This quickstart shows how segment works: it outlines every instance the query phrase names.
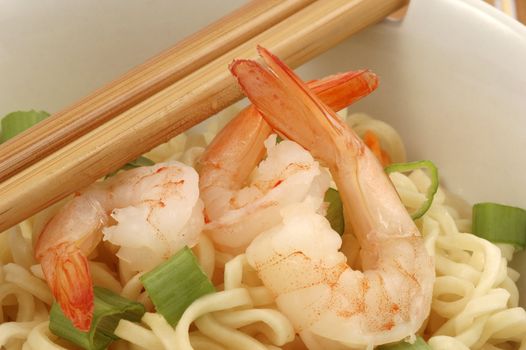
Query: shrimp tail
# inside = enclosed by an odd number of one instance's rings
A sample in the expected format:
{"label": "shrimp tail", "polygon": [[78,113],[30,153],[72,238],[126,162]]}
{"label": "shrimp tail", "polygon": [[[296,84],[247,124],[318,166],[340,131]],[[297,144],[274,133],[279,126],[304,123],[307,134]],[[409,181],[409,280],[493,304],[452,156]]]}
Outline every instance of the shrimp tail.
{"label": "shrimp tail", "polygon": [[[249,106],[242,111],[234,120],[228,123],[214,139],[198,162],[200,177],[200,182],[201,190],[208,187],[218,185],[226,182],[225,187],[233,188],[235,189],[239,188],[250,173],[263,157],[265,153],[265,149],[262,144],[272,131],[270,127],[258,113],[254,106]],[[226,177],[223,172],[216,171],[219,168],[223,168],[232,176]],[[232,135],[242,135],[243,147],[240,147],[240,138]],[[229,162],[225,162],[224,159],[229,159]]]}
{"label": "shrimp tail", "polygon": [[[235,60],[230,66],[231,71],[248,97],[272,128],[284,137],[294,140],[310,151],[317,158],[325,161],[330,166],[336,166],[341,158],[342,154],[337,154],[332,151],[342,147],[315,147],[321,145],[330,145],[341,141],[343,136],[349,135],[345,131],[346,125],[335,114],[332,110],[328,107],[280,60],[262,47],[257,48],[270,69],[265,68],[255,61],[247,60]],[[363,78],[358,85],[364,86],[368,89],[374,89],[378,82],[373,73],[362,71]],[[288,118],[292,114],[296,118]]]}
{"label": "shrimp tail", "polygon": [[93,317],[94,299],[91,276],[87,258],[78,247],[73,244],[63,243],[49,250],[41,259],[41,264],[47,281],[54,296],[66,317],[72,321],[75,327],[82,331],[89,331]]}
{"label": "shrimp tail", "polygon": [[358,100],[372,93],[378,86],[378,76],[369,70],[359,70],[357,71],[350,71],[329,76],[322,79],[310,81],[305,84],[314,92],[316,96],[334,111],[338,111],[347,107]]}
{"label": "shrimp tail", "polygon": [[[258,113],[257,109],[253,105],[246,108],[234,119],[216,136],[199,162],[201,185],[201,189],[227,181],[230,188],[238,188],[263,157],[265,153],[263,142],[270,134],[272,130],[267,123]],[[376,75],[368,70],[358,70],[332,75],[321,79],[309,81],[307,85],[319,98],[333,110],[338,111],[366,96],[376,89],[378,85],[378,79]],[[222,173],[216,171],[218,167],[226,167],[230,165],[233,169],[228,169],[231,177],[225,178]],[[244,147],[239,146],[240,139],[231,135],[243,135]],[[223,159],[229,159],[231,162],[224,162]]]}

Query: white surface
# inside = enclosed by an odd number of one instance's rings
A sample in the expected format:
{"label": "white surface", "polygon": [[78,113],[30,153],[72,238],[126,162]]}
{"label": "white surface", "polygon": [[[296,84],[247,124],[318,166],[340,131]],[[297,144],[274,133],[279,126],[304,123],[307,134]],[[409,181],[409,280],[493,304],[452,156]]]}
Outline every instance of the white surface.
{"label": "white surface", "polygon": [[[367,67],[379,74],[382,83],[374,94],[353,107],[354,111],[364,111],[391,123],[402,133],[412,159],[430,158],[438,165],[443,182],[454,192],[467,198],[470,202],[493,201],[526,207],[526,96],[526,28],[479,0],[412,0],[409,12],[402,23],[385,22],[364,31],[302,68],[305,77],[314,77],[345,70]],[[37,108],[55,111],[61,108],[244,2],[240,0],[219,1],[195,0],[188,2],[168,0],[75,1],[55,0],[30,1],[0,0],[0,115],[19,109]],[[515,262],[526,275],[526,253]],[[526,278],[521,278],[522,291],[526,291]]]}
{"label": "white surface", "polygon": [[0,117],[13,110],[36,108],[57,111],[122,74],[129,69],[172,45],[176,42],[243,4],[244,0],[219,1],[201,0],[184,1],[178,0],[79,0],[75,1],[59,0],[0,0]]}

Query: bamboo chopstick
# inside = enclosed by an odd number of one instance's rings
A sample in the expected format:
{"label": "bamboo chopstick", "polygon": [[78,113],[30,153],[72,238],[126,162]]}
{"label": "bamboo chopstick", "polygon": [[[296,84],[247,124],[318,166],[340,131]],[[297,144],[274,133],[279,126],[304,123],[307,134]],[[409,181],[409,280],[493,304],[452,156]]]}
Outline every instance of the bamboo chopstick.
{"label": "bamboo chopstick", "polygon": [[255,0],[242,7],[191,36],[132,70],[117,80],[96,91],[79,102],[56,114],[24,133],[0,146],[0,182],[83,135],[106,121],[130,108],[225,53],[313,2],[315,0]]}
{"label": "bamboo chopstick", "polygon": [[526,0],[516,0],[516,14],[517,20],[521,22],[526,25]]}
{"label": "bamboo chopstick", "polygon": [[405,4],[406,0],[324,0],[317,1],[252,39],[232,50],[153,96],[74,141],[42,160],[0,184],[0,232],[17,223],[82,187],[88,185],[102,176],[199,122],[242,97],[235,81],[229,74],[227,67],[233,58],[257,58],[255,46],[261,44],[279,56],[292,66],[297,66],[338,43],[348,36],[378,21]]}

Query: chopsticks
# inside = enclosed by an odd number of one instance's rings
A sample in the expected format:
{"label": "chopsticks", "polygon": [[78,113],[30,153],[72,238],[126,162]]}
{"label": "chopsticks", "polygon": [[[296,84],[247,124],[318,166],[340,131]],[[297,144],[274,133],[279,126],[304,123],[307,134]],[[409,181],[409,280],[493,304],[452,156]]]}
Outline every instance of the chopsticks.
{"label": "chopsticks", "polygon": [[117,115],[121,113],[196,70],[233,48],[253,37],[313,2],[315,0],[255,0],[242,7],[184,40],[132,70],[117,80],[96,91],[76,104],[56,114],[22,134],[0,146],[0,182],[55,151]]}
{"label": "chopsticks", "polygon": [[287,18],[255,37],[243,43],[140,103],[71,142],[55,152],[0,184],[0,232],[34,214],[78,189],[88,185],[97,179],[201,121],[243,97],[234,79],[229,73],[227,67],[233,58],[257,58],[256,45],[264,46],[295,67],[338,43],[348,36],[371,24],[375,23],[405,4],[405,0],[324,0],[315,2]]}
{"label": "chopsticks", "polygon": [[521,22],[526,25],[526,0],[516,0],[515,4],[516,6],[516,18]]}

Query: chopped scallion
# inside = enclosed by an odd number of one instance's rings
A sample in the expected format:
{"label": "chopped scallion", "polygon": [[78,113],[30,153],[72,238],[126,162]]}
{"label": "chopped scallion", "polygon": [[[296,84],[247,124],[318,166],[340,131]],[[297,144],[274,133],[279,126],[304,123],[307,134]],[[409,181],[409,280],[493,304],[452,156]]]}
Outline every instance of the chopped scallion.
{"label": "chopped scallion", "polygon": [[38,111],[32,110],[30,111],[21,111],[13,112],[8,114],[2,119],[1,123],[2,127],[2,131],[0,137],[0,142],[4,142],[29,128],[38,123],[49,116],[49,113],[42,111]]}
{"label": "chopped scallion", "polygon": [[192,252],[188,247],[184,247],[168,260],[142,276],[140,279],[153,303],[158,313],[162,314],[170,325],[175,325],[179,320],[186,309],[193,301],[206,294],[212,293],[216,290],[213,285],[201,268]]}
{"label": "chopped scallion", "polygon": [[344,222],[343,211],[343,207],[341,199],[339,193],[336,189],[329,188],[325,194],[324,201],[329,203],[326,216],[327,220],[329,221],[332,228],[341,235],[343,235],[345,226]]}
{"label": "chopped scallion", "polygon": [[479,203],[473,206],[472,219],[472,230],[475,235],[496,243],[508,243],[513,244],[518,248],[524,248],[526,245],[526,210],[521,208],[508,206],[494,203]]}
{"label": "chopped scallion", "polygon": [[421,337],[417,337],[414,343],[410,343],[405,341],[401,341],[396,343],[388,344],[379,346],[376,350],[430,350],[431,348]]}
{"label": "chopped scallion", "polygon": [[438,171],[435,165],[431,161],[427,160],[418,161],[405,163],[398,163],[392,164],[385,168],[385,172],[388,174],[394,172],[407,172],[412,171],[418,169],[427,169],[429,172],[431,183],[427,191],[426,196],[427,198],[419,209],[412,213],[411,216],[413,220],[417,219],[421,217],[427,212],[431,205],[434,198],[435,193],[437,192],[439,183],[438,178]]}
{"label": "chopped scallion", "polygon": [[77,329],[67,317],[63,313],[59,305],[54,303],[51,309],[49,327],[52,333],[81,347],[88,350],[93,350],[106,349],[109,344],[118,337],[113,333],[121,318],[134,322],[139,322],[145,311],[144,306],[140,303],[128,300],[106,289],[98,287],[94,287],[94,313],[91,327],[88,332],[83,332]]}

